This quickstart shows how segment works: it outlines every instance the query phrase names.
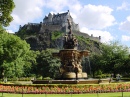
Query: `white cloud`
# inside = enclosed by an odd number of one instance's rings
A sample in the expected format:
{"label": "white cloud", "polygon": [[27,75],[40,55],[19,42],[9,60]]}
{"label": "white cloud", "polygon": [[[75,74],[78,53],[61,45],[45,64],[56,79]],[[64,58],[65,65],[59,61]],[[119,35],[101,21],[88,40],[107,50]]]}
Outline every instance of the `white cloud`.
{"label": "white cloud", "polygon": [[13,18],[14,18],[14,21],[10,24],[18,25],[16,24],[20,25],[21,24],[22,25],[28,22],[32,21],[37,18],[41,17],[43,13],[42,8],[44,5],[44,0],[37,0],[39,1],[35,0],[25,0],[27,1],[23,0],[14,0],[15,4],[16,5],[14,10],[12,14]]}
{"label": "white cloud", "polygon": [[123,2],[121,6],[117,7],[117,10],[129,10],[129,8],[128,8],[130,5],[130,4],[126,3],[128,2]]}
{"label": "white cloud", "polygon": [[18,29],[19,25],[23,25],[28,23],[29,22],[33,22],[34,20],[39,18],[42,17],[43,13],[43,7],[45,4],[44,0],[13,0],[15,4],[15,7],[12,14],[14,20],[11,22],[9,27],[6,28],[13,31],[13,32],[18,31]]}
{"label": "white cloud", "polygon": [[[60,12],[64,10],[64,9],[69,7],[69,9],[75,11],[79,10],[81,7],[81,6],[78,0],[70,0],[72,1],[68,0],[56,0],[58,1],[54,0],[46,0],[46,5],[44,5],[48,8],[51,8],[52,9],[56,12]],[[73,10],[73,9],[74,9],[75,10]]]}
{"label": "white cloud", "polygon": [[82,8],[82,6],[78,0],[71,0],[74,2],[68,3],[70,5],[68,5],[70,10],[77,15],[77,13],[79,13]]}
{"label": "white cloud", "polygon": [[46,5],[44,5],[48,8],[50,8],[54,10],[52,11],[58,12],[62,11],[64,8],[65,7],[68,5],[68,0],[56,0],[58,1],[54,0],[46,0]]}
{"label": "white cloud", "polygon": [[79,7],[79,11],[76,11],[76,12],[72,10],[71,13],[72,16],[77,23],[79,23],[80,27],[80,31],[86,33],[90,35],[93,34],[94,37],[98,37],[101,36],[101,42],[109,42],[113,40],[114,40],[114,38],[111,34],[110,32],[106,31],[104,31],[100,30],[110,26],[114,25],[115,21],[114,15],[113,17],[111,14],[113,10],[110,8],[106,6],[99,5],[99,6],[92,5],[88,4],[90,5],[86,5],[82,7]]}
{"label": "white cloud", "polygon": [[119,27],[120,30],[124,30],[125,31],[130,32],[130,16],[128,16],[126,20],[127,21],[121,22],[121,23]]}
{"label": "white cloud", "polygon": [[92,5],[88,4],[90,5],[85,5],[79,12],[75,13],[77,16],[76,20],[79,24],[80,23],[81,26],[86,26],[87,28],[96,29],[102,29],[113,25],[115,20],[115,19],[111,14],[112,11],[114,11],[110,8],[106,6],[99,5],[99,6]]}
{"label": "white cloud", "polygon": [[81,32],[87,33],[87,34],[95,36],[93,37],[97,37],[101,36],[101,42],[105,42],[104,43],[112,41],[114,38],[110,33],[110,32],[98,30],[90,30],[85,27],[83,27],[82,29],[81,27]]}
{"label": "white cloud", "polygon": [[122,35],[122,41],[130,41],[130,36]]}
{"label": "white cloud", "polygon": [[15,33],[11,30],[5,30],[9,33]]}

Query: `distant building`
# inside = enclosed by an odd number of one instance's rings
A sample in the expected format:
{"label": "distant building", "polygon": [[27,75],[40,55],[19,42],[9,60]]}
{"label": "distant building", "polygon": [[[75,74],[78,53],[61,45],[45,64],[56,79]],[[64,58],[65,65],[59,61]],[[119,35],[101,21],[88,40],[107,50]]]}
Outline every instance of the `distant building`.
{"label": "distant building", "polygon": [[37,23],[29,23],[24,25],[23,27],[20,25],[20,29],[19,30],[23,29],[24,28],[26,28],[28,30],[32,30],[38,33],[42,33],[45,32],[46,28],[47,29],[50,31],[57,31],[68,32],[68,25],[67,20],[68,18],[71,22],[72,27],[72,31],[79,31],[79,25],[75,23],[74,23],[73,19],[70,14],[69,9],[68,11],[64,13],[60,13],[56,14],[49,13],[47,17],[46,15],[43,20],[43,22]]}
{"label": "distant building", "polygon": [[67,20],[68,18],[71,22],[72,27],[72,31],[79,31],[79,25],[74,23],[73,19],[70,14],[69,9],[68,12],[63,13],[53,14],[49,13],[47,17],[46,15],[45,18],[43,20],[43,25],[53,25],[54,26],[59,25],[60,26],[62,31],[64,32],[68,32],[68,24]]}

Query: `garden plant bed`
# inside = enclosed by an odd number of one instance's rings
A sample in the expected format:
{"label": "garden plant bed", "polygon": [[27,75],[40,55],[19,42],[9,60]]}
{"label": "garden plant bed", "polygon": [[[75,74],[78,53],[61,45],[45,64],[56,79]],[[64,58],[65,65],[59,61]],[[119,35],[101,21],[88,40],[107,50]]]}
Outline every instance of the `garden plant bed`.
{"label": "garden plant bed", "polygon": [[118,83],[116,84],[93,84],[89,85],[85,84],[49,84],[51,85],[47,84],[43,84],[35,85],[37,84],[28,85],[24,85],[8,84],[1,84],[0,87],[0,92],[3,93],[9,93],[26,94],[78,94],[95,93],[105,93],[122,92],[130,92],[130,83]]}

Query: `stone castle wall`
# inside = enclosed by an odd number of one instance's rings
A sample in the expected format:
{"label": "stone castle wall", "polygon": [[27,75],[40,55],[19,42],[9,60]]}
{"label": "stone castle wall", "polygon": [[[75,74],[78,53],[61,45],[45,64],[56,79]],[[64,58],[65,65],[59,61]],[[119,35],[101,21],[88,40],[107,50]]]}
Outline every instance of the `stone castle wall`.
{"label": "stone castle wall", "polygon": [[90,38],[88,39],[93,40],[99,42],[100,42],[101,37],[100,36],[98,37],[94,37],[92,34],[91,36],[86,33],[80,32],[75,31],[74,33],[79,36],[84,36],[86,38]]}
{"label": "stone castle wall", "polygon": [[47,29],[50,31],[61,31],[62,27],[59,25],[52,25],[42,24],[40,28],[40,31],[38,32],[45,32],[46,28]]}

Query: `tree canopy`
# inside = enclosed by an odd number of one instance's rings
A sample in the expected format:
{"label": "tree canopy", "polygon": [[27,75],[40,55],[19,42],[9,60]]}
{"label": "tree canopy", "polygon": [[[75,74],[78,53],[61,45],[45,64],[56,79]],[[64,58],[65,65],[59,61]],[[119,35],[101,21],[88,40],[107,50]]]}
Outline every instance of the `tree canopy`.
{"label": "tree canopy", "polygon": [[59,72],[60,60],[52,56],[52,54],[53,50],[46,49],[48,50],[43,50],[43,51],[39,53],[39,56],[38,54],[36,61],[37,59],[37,63],[36,70],[37,74],[42,76],[43,77],[48,77],[55,78],[58,72],[58,74],[59,74],[58,70]]}
{"label": "tree canopy", "polygon": [[116,75],[116,74],[120,73],[122,74],[126,72],[125,68],[124,68],[125,66],[129,67],[128,64],[129,60],[130,62],[129,53],[130,55],[129,50],[129,48],[120,44],[118,43],[120,42],[112,42],[109,44],[102,44],[101,48],[101,52],[100,56],[99,54],[96,54],[92,55],[91,62],[94,69],[96,66],[97,70],[95,69],[92,70],[96,71],[100,70],[104,73],[114,73],[115,77]]}
{"label": "tree canopy", "polygon": [[22,75],[24,71],[23,69],[24,65],[28,65],[26,63],[33,59],[33,58],[31,55],[32,58],[30,58],[31,53],[29,44],[26,43],[26,41],[22,40],[18,37],[12,34],[10,34],[5,31],[2,33],[1,31],[0,36],[0,76],[3,72],[4,74],[4,76],[9,77],[16,76],[20,76]]}
{"label": "tree canopy", "polygon": [[12,12],[14,7],[15,7],[15,5],[13,1],[14,0],[0,0],[0,26],[5,26],[5,27],[9,25],[9,24],[13,19],[13,17],[11,15]]}

